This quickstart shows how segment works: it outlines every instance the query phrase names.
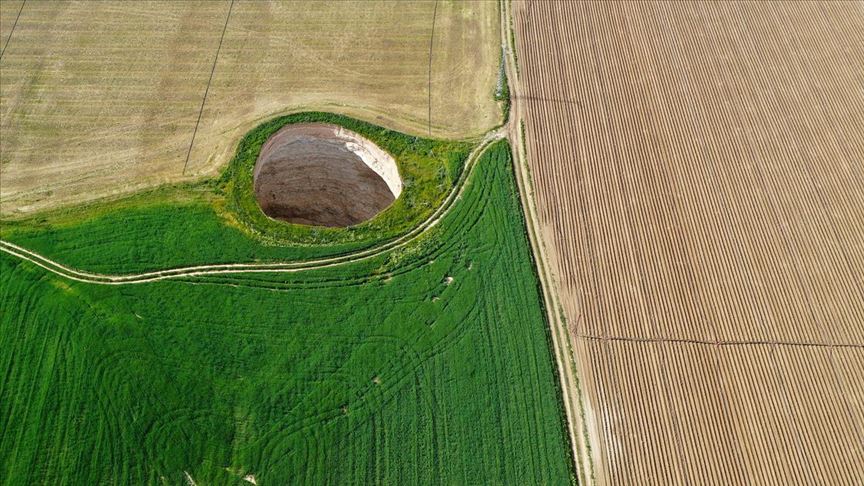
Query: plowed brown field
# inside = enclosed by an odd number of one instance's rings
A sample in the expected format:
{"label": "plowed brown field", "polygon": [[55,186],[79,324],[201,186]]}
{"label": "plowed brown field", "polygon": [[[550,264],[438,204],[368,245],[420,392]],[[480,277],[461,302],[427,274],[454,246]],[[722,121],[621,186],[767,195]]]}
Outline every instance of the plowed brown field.
{"label": "plowed brown field", "polygon": [[516,92],[517,113],[525,112],[526,142],[538,211],[558,291],[570,328],[584,396],[594,479],[601,484],[857,484],[864,482],[864,70],[864,5],[860,2],[538,2],[514,3],[520,82]]}

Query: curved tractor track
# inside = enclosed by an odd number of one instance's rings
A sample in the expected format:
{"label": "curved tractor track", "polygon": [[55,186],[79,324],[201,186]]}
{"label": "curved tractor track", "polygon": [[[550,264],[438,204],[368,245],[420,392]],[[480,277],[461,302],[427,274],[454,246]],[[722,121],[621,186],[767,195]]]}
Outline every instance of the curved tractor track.
{"label": "curved tractor track", "polygon": [[479,144],[470,154],[466,162],[466,166],[453,188],[444,201],[429,218],[405,234],[395,239],[372,247],[341,255],[311,260],[264,263],[235,263],[189,266],[140,273],[116,275],[93,273],[69,267],[28,249],[4,240],[0,240],[0,251],[4,252],[36,265],[55,274],[72,280],[89,283],[107,285],[119,285],[145,283],[169,279],[183,278],[223,274],[256,273],[290,273],[337,266],[364,260],[407,245],[414,241],[436,225],[448,214],[462,194],[479,157],[492,143],[505,138],[506,132],[502,127],[487,133]]}

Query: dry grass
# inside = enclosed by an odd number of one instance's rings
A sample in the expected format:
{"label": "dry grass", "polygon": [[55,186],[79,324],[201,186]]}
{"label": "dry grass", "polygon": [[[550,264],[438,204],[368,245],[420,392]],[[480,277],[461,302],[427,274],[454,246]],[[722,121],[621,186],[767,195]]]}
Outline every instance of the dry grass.
{"label": "dry grass", "polygon": [[235,4],[188,168],[189,172],[212,173],[228,157],[238,136],[266,117],[303,107],[346,113],[406,132],[428,135],[429,93],[429,52],[433,15],[436,21],[432,60],[432,135],[451,138],[479,135],[500,122],[500,112],[492,98],[499,63],[497,11],[495,2],[440,2],[435,12],[435,2],[380,2],[317,2],[314,9],[301,2]]}
{"label": "dry grass", "polygon": [[524,88],[520,101],[526,109],[528,147],[540,216],[555,262],[558,283],[571,325],[592,425],[596,479],[609,484],[853,484],[864,475],[864,263],[864,70],[864,10],[859,3],[760,2],[742,3],[533,2],[517,5],[517,35]]}
{"label": "dry grass", "polygon": [[0,2],[0,52],[6,45],[7,41],[21,9],[24,0],[9,0],[7,1]]}
{"label": "dry grass", "polygon": [[[429,48],[435,2],[378,2],[285,3],[235,2],[229,13],[229,2],[93,3],[26,3],[1,62],[0,123],[2,127],[0,213],[7,217],[216,173],[227,161],[239,136],[258,122],[281,113],[303,109],[324,109],[345,113],[408,132],[427,134],[430,98],[432,135],[461,138],[479,134],[498,123],[501,112],[492,98],[499,60],[497,10],[496,2],[439,3],[436,14],[430,78]],[[3,2],[0,29],[4,46],[16,12],[21,2]],[[189,150],[200,112],[201,119],[190,155]]]}

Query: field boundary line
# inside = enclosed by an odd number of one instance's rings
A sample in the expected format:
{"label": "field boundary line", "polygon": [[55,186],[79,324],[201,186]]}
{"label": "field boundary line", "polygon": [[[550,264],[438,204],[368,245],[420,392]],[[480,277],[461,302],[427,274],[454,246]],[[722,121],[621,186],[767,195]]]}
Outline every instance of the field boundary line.
{"label": "field boundary line", "polygon": [[431,115],[432,111],[431,107],[432,95],[431,89],[432,79],[431,80],[434,45],[434,37],[436,21],[437,18],[438,0],[436,0],[434,5],[433,12],[432,26],[429,45],[428,68],[428,83],[427,87],[428,101],[428,113],[427,117],[428,127],[428,133],[431,138],[432,130]]}
{"label": "field boundary line", "polygon": [[762,340],[706,340],[682,338],[661,337],[657,338],[645,337],[608,336],[584,334],[579,334],[578,337],[582,339],[596,341],[643,343],[678,344],[685,344],[719,346],[780,346],[801,347],[838,348],[864,349],[864,343],[860,344],[854,343],[823,343],[799,341],[783,341],[766,339]]}
{"label": "field boundary line", "polygon": [[6,41],[3,47],[0,51],[0,60],[2,60],[3,55],[9,44],[21,14],[26,3],[26,0],[23,0],[11,29]]}
{"label": "field boundary line", "polygon": [[326,268],[362,261],[405,246],[409,244],[437,225],[453,208],[465,189],[479,159],[490,145],[505,138],[502,129],[490,131],[479,144],[474,148],[466,161],[466,165],[455,185],[443,202],[427,219],[400,237],[369,248],[346,254],[310,260],[299,260],[278,262],[258,263],[245,262],[196,265],[137,273],[111,275],[84,271],[67,266],[22,246],[0,239],[0,251],[37,265],[57,275],[73,280],[89,283],[108,285],[116,285],[144,283],[170,279],[222,274],[261,273],[289,273]]}
{"label": "field boundary line", "polygon": [[211,71],[199,111],[196,123],[184,163],[182,174],[185,175],[188,163],[197,133],[197,132],[206,102],[206,101],[215,71],[224,38],[233,8],[235,0],[231,0],[226,18]]}

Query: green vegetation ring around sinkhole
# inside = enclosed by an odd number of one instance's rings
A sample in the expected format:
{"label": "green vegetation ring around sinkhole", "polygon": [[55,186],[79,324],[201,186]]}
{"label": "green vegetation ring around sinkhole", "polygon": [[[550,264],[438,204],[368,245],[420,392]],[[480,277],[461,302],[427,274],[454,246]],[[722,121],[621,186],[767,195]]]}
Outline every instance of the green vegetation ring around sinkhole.
{"label": "green vegetation ring around sinkhole", "polygon": [[[350,254],[394,241],[408,234],[433,215],[462,180],[468,158],[479,142],[431,140],[407,135],[344,116],[320,112],[303,112],[275,118],[259,125],[240,140],[234,158],[218,177],[192,183],[168,185],[107,201],[99,201],[37,214],[25,219],[0,221],[0,238],[32,250],[66,265],[94,272],[144,272],[180,266],[226,263],[301,261]],[[401,196],[389,207],[370,220],[353,227],[333,228],[304,226],[271,219],[262,212],[252,190],[252,172],[262,146],[271,135],[289,123],[318,122],[336,124],[361,135],[392,155],[397,163],[404,186]],[[217,246],[208,242],[222,242]]]}
{"label": "green vegetation ring around sinkhole", "polygon": [[[303,112],[275,118],[258,126],[241,139],[236,154],[221,177],[219,186],[226,193],[229,213],[247,230],[258,238],[269,244],[332,245],[363,241],[380,241],[394,238],[417,225],[430,215],[443,201],[458,178],[473,145],[471,142],[434,140],[408,135],[345,116],[323,112]],[[332,228],[294,224],[269,218],[260,208],[253,192],[253,170],[263,145],[275,132],[290,124],[312,122],[329,123],[344,127],[368,139],[390,154],[396,161],[404,187],[403,193],[387,208],[373,218],[358,225],[344,228]]]}

